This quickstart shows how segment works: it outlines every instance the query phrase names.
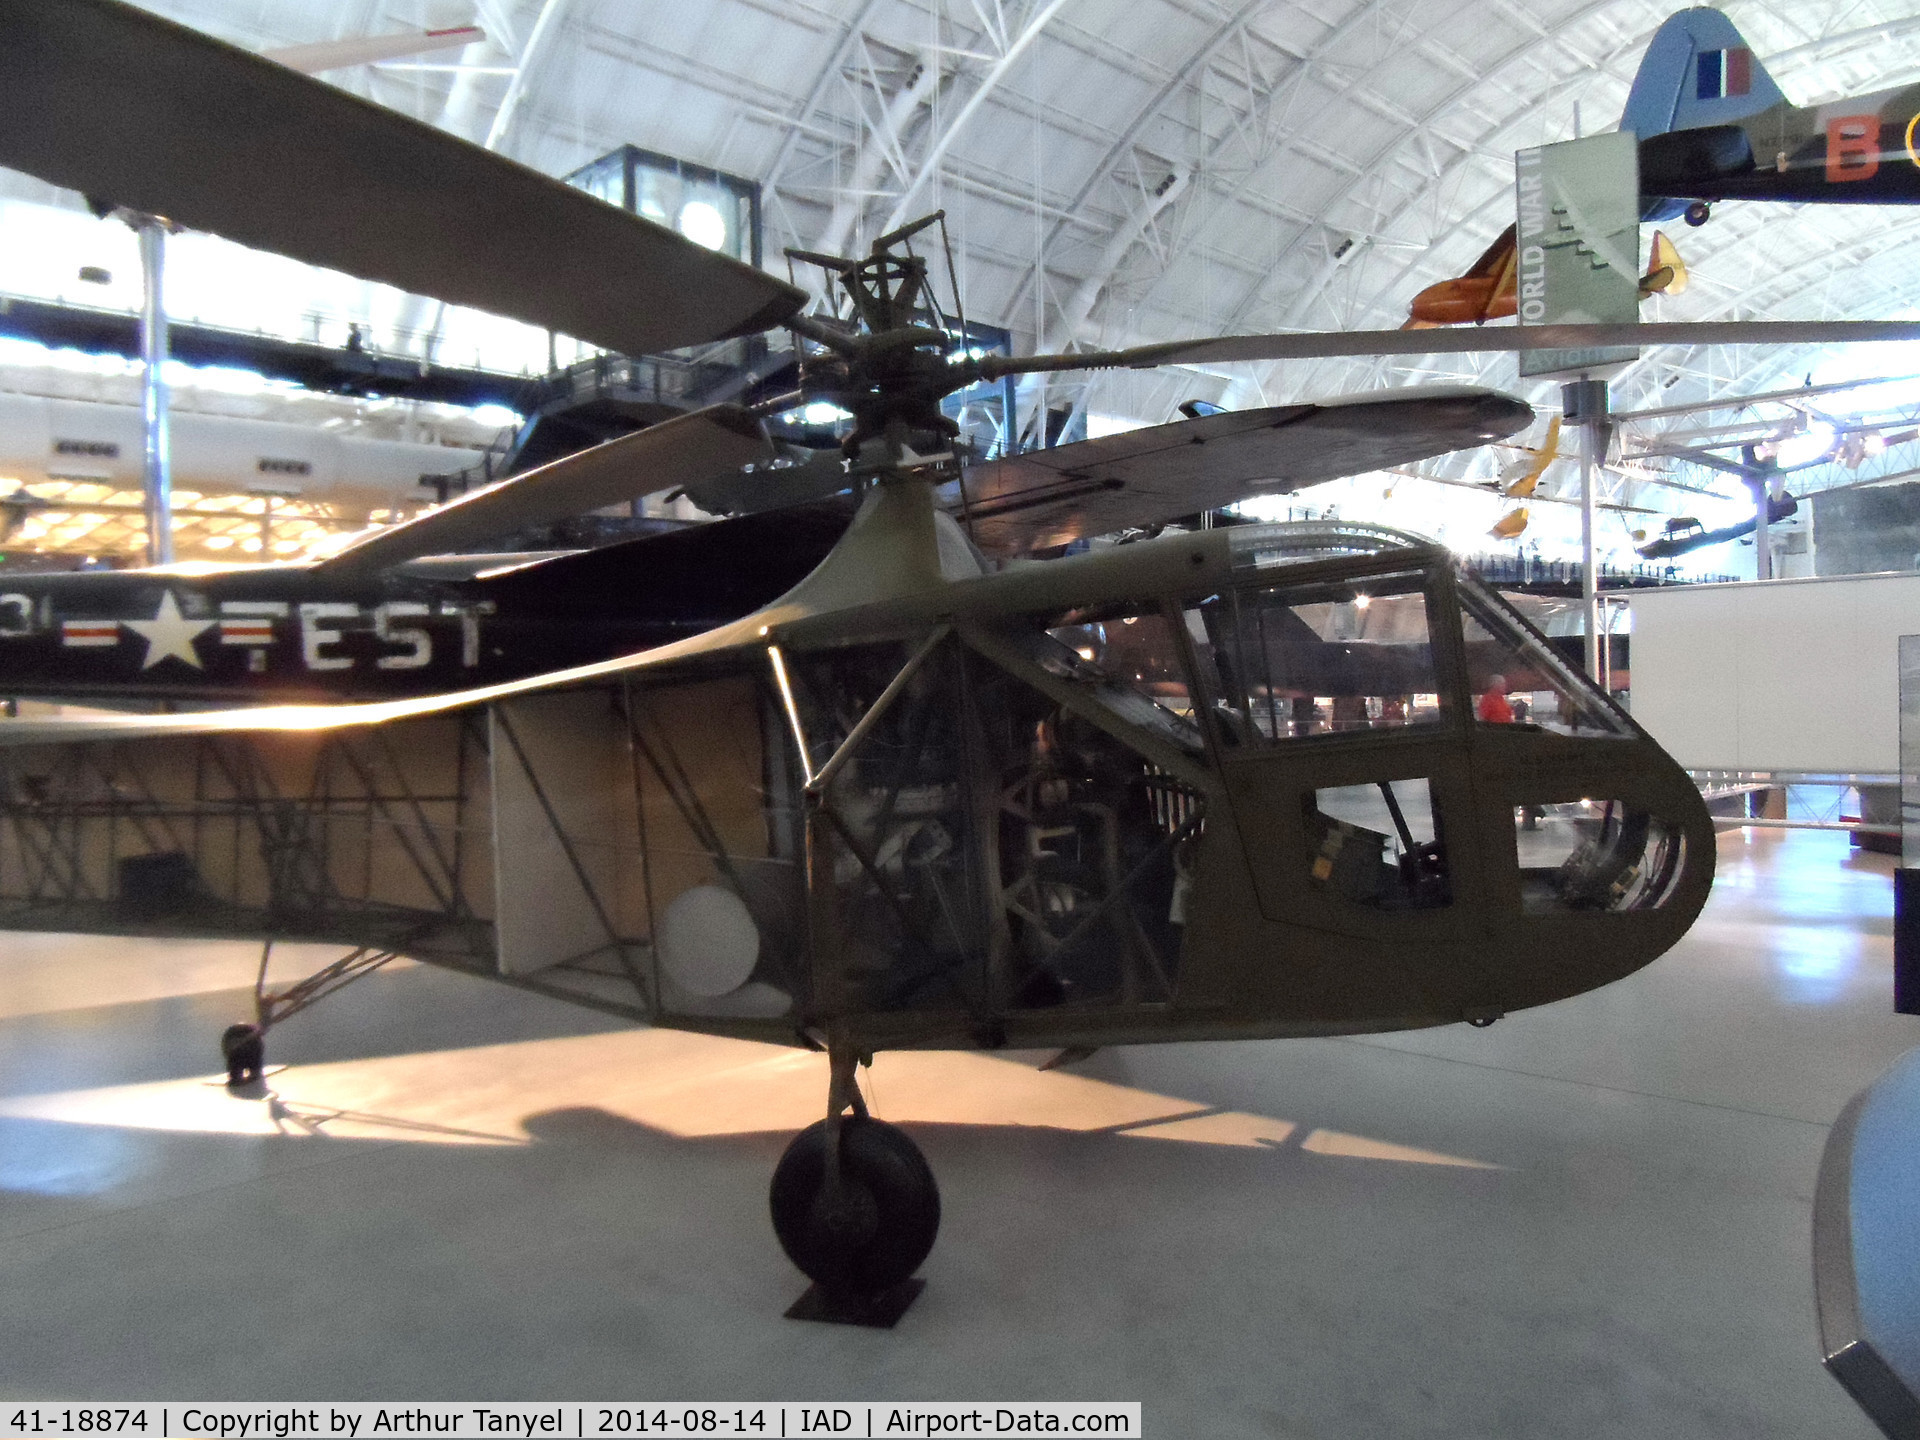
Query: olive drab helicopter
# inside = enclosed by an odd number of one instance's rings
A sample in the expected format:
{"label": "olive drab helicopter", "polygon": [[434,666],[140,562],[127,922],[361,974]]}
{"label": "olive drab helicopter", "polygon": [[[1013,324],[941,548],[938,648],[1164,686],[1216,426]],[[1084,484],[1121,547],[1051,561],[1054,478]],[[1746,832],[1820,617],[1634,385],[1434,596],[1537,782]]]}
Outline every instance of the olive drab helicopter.
{"label": "olive drab helicopter", "polygon": [[[830,1076],[823,1117],[790,1145],[771,1182],[775,1233],[824,1298],[854,1313],[896,1308],[939,1228],[937,1185],[911,1139],[867,1111],[856,1074],[877,1049],[1047,1047],[1356,1033],[1493,1020],[1624,977],[1670,948],[1702,908],[1712,877],[1715,834],[1691,779],[1603,692],[1443,550],[1396,531],[1330,524],[1200,529],[999,569],[983,553],[1126,524],[1121,496],[1272,479],[1271,446],[1311,419],[1313,449],[1476,443],[1520,429],[1528,407],[1485,391],[1447,392],[1444,425],[1387,397],[1287,416],[1215,415],[1051,467],[1027,456],[971,485],[938,400],[986,376],[1178,359],[1223,341],[1090,356],[976,357],[941,328],[918,223],[879,239],[865,258],[820,257],[854,311],[850,322],[803,314],[804,293],[493,155],[113,0],[33,0],[0,11],[0,163],[231,237],[639,351],[787,325],[809,349],[796,394],[693,412],[373,533],[324,563],[274,573],[290,608],[318,588],[489,581],[430,561],[523,526],[669,486],[720,482],[752,511],[767,415],[827,397],[854,416],[834,473],[853,511],[798,575],[707,596],[672,628],[539,672],[378,669],[448,618],[419,596],[316,654],[367,662],[298,693],[310,702],[0,722],[0,926],[323,941],[352,947],[345,959],[287,990],[259,985],[257,1025],[229,1039],[236,1079],[258,1074],[262,1031],[399,953],[655,1024],[824,1051]],[[144,572],[160,610],[114,642],[184,676],[226,643],[220,625],[293,617],[164,609],[185,579]],[[646,573],[644,545],[504,567],[532,598],[546,566],[600,566],[585,592],[611,602]],[[1302,336],[1225,341],[1233,354],[1298,353]],[[39,597],[5,612],[15,630],[41,623]],[[354,689],[352,674],[401,676],[392,689]]]}

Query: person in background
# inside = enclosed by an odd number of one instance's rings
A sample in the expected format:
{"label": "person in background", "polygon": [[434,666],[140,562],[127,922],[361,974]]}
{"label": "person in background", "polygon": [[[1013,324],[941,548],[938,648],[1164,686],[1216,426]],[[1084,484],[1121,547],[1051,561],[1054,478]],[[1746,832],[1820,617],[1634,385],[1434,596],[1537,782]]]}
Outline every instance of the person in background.
{"label": "person in background", "polygon": [[1507,678],[1502,674],[1494,674],[1489,677],[1487,687],[1476,703],[1476,717],[1484,723],[1499,724],[1512,724],[1515,718],[1512,706],[1507,695]]}

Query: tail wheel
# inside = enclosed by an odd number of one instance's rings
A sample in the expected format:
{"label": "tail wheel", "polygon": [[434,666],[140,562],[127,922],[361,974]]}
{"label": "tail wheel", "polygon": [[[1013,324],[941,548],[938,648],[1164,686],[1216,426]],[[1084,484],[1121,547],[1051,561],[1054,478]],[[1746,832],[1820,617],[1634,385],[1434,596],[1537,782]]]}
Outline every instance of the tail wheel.
{"label": "tail wheel", "polygon": [[255,1024],[240,1023],[229,1026],[223,1033],[219,1044],[228,1073],[228,1085],[235,1088],[261,1080],[264,1067],[264,1031]]}
{"label": "tail wheel", "polygon": [[1684,213],[1684,219],[1689,226],[1698,228],[1705,225],[1709,220],[1711,213],[1710,207],[1706,202],[1696,201],[1689,204]]}
{"label": "tail wheel", "polygon": [[826,1121],[817,1122],[794,1138],[778,1164],[771,1184],[770,1203],[775,1231],[788,1257],[824,1290],[860,1295],[879,1294],[910,1278],[932,1249],[941,1218],[937,1182],[923,1155],[904,1131],[871,1117],[849,1116],[843,1120],[840,1141],[841,1179],[837,1196],[827,1182]]}

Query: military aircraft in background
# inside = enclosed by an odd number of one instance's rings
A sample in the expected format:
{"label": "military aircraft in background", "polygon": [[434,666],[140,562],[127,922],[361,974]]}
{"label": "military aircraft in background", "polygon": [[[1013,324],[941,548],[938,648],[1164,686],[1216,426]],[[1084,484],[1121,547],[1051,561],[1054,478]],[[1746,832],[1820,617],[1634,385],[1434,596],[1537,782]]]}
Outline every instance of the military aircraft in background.
{"label": "military aircraft in background", "polygon": [[[1416,330],[1513,317],[1517,307],[1516,266],[1516,227],[1510,224],[1464,275],[1426,287],[1413,300],[1403,329]],[[1655,231],[1648,268],[1638,284],[1642,300],[1656,293],[1679,294],[1686,289],[1689,274],[1677,249],[1662,232]]]}
{"label": "military aircraft in background", "polygon": [[[1920,204],[1920,84],[1802,108],[1788,101],[1729,19],[1717,9],[1698,7],[1674,13],[1655,32],[1633,82],[1619,128],[1637,135],[1643,220],[1683,218],[1694,227],[1706,223],[1713,200],[1746,199],[1809,203]],[[1480,322],[1514,315],[1514,227],[1509,225],[1465,275],[1427,287],[1412,300],[1406,329]],[[1681,293],[1688,277],[1676,247],[1658,231],[1640,295]]]}
{"label": "military aircraft in background", "polygon": [[[1655,539],[1636,547],[1636,553],[1646,559],[1671,559],[1703,548],[1750,536],[1757,528],[1757,516],[1729,526],[1708,530],[1696,517],[1677,517],[1666,522],[1663,532]],[[1798,514],[1798,500],[1789,493],[1769,497],[1769,524],[1778,523]]]}
{"label": "military aircraft in background", "polygon": [[1920,85],[1909,85],[1803,108],[1789,102],[1729,19],[1717,9],[1702,7],[1678,11],[1655,32],[1629,94],[1620,128],[1639,137],[1640,185],[1648,221],[1683,215],[1690,225],[1706,223],[1709,202],[1725,199],[1862,204],[1920,204],[1920,153],[1916,153],[1916,125],[1920,123]]}

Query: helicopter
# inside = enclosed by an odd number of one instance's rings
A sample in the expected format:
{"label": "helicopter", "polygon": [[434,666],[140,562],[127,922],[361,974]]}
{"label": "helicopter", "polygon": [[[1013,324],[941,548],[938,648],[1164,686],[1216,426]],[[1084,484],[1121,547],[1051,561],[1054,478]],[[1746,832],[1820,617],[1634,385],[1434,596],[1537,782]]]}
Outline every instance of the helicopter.
{"label": "helicopter", "polygon": [[[788,326],[809,348],[796,394],[689,413],[374,532],[278,585],[379,585],[443,583],[541,588],[571,570],[588,600],[640,583],[649,544],[726,545],[727,524],[758,524],[765,554],[793,535],[787,568],[692,600],[677,624],[531,673],[434,668],[372,696],[323,677],[302,702],[0,721],[0,927],[335,941],[350,953],[289,990],[256,986],[256,1017],[223,1044],[233,1081],[257,1080],[270,1027],[400,953],[658,1025],[824,1051],[830,1074],[824,1117],[794,1139],[771,1178],[772,1225],[827,1317],[885,1324],[909,1303],[940,1224],[939,1187],[911,1138],[868,1111],[857,1074],[878,1049],[1050,1047],[1361,1033],[1495,1020],[1629,975],[1677,942],[1703,907],[1713,875],[1713,824],[1692,780],[1627,713],[1445,550],[1399,532],[1334,523],[1201,529],[996,569],[986,555],[1104,531],[1135,480],[1163,508],[1184,484],[1248,485],[1278,472],[1258,451],[1293,424],[1254,412],[1203,416],[1062,469],[1016,456],[987,488],[969,487],[940,398],[1000,374],[1302,352],[1326,337],[1237,337],[1075,355],[975,356],[919,317],[936,308],[918,223],[879,238],[864,258],[817,257],[854,311],[851,324],[802,313],[806,293],[489,153],[115,0],[33,0],[0,13],[0,162],[195,227],[639,351]],[[854,417],[837,463],[852,515],[805,536],[782,509],[622,548],[474,569],[464,547],[644,490],[713,481],[753,490],[766,416],[821,398]],[[179,674],[225,624],[281,616],[188,612],[172,576],[147,571],[152,619],[96,621],[104,644]],[[354,641],[319,640],[313,653],[375,676],[434,623],[457,651],[462,616],[395,610]],[[1531,411],[1489,391],[1460,391],[1442,440],[1522,428]],[[1335,438],[1404,429],[1391,396],[1323,410]],[[6,614],[31,626],[43,606],[35,596]],[[0,692],[15,683],[0,640]]]}

